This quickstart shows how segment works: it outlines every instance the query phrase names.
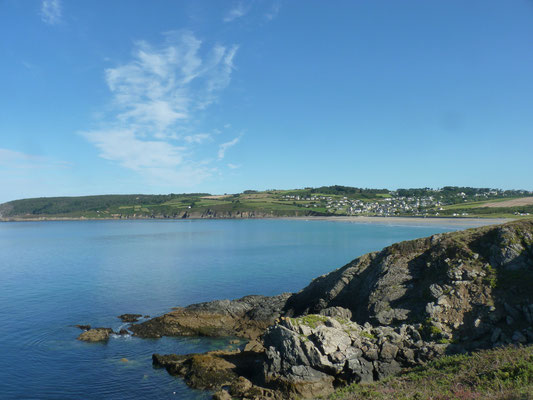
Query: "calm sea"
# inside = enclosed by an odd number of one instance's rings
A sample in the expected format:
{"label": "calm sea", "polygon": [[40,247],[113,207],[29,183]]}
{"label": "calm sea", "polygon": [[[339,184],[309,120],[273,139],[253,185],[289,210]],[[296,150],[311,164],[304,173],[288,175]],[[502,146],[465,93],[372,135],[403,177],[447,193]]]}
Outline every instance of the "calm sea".
{"label": "calm sea", "polygon": [[88,324],[118,329],[123,325],[117,316],[125,312],[156,315],[169,311],[171,307],[222,298],[235,298],[250,294],[271,295],[286,291],[298,291],[313,278],[345,264],[363,253],[376,250],[394,242],[421,237],[455,229],[448,226],[396,226],[325,221],[285,220],[183,220],[179,221],[89,221],[0,223],[0,399],[209,399],[209,394],[188,389],[182,381],[151,365],[151,353],[189,353],[228,347],[228,339],[186,338],[169,338],[146,340],[129,337],[115,337],[105,344],[88,344],[75,340],[80,332],[73,324]]}

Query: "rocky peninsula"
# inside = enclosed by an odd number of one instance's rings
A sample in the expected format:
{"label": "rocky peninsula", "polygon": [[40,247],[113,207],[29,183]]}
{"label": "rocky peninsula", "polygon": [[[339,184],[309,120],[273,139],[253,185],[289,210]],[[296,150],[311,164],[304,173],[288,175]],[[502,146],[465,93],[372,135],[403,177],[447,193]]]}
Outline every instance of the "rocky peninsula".
{"label": "rocky peninsula", "polygon": [[523,220],[500,225],[482,227],[393,244],[380,251],[363,255],[343,267],[315,279],[301,292],[270,297],[249,296],[236,300],[222,300],[179,308],[167,314],[129,326],[134,335],[152,338],[181,335],[236,336],[250,340],[242,350],[183,355],[153,355],[153,365],[166,368],[169,373],[182,377],[191,387],[215,391],[214,399],[308,398],[327,395],[338,387],[356,382],[372,382],[446,354],[462,353],[514,344],[533,343],[533,220]]}

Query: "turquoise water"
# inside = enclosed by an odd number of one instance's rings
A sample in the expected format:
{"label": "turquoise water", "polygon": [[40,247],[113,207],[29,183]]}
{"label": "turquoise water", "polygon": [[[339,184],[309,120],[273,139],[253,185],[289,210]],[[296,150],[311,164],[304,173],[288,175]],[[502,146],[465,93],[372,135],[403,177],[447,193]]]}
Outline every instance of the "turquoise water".
{"label": "turquoise water", "polygon": [[178,221],[85,221],[0,223],[0,399],[209,399],[209,394],[188,389],[182,381],[151,365],[151,353],[189,353],[228,347],[228,340],[200,338],[169,338],[146,340],[129,337],[112,338],[107,344],[88,344],[75,340],[81,331],[71,325],[78,324],[119,328],[124,324],[115,316],[125,313],[157,315],[169,311],[171,307],[221,298],[235,298],[250,294],[270,295],[302,289],[313,278],[343,265],[360,255],[395,242],[452,230],[450,226],[396,226],[325,221],[283,220],[182,220]]}

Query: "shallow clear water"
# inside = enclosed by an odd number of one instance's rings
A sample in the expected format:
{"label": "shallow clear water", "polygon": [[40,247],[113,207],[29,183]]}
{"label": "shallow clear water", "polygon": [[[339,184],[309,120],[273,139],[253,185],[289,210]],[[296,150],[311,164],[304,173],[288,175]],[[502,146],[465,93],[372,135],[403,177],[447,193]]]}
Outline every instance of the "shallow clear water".
{"label": "shallow clear water", "polygon": [[124,324],[115,316],[125,313],[157,315],[169,311],[171,307],[221,298],[235,298],[250,294],[271,295],[286,291],[296,291],[307,285],[311,279],[343,265],[360,255],[398,241],[416,238],[455,229],[447,226],[397,226],[326,221],[282,220],[182,220],[178,221],[88,221],[0,223],[0,399],[209,399],[209,394],[188,389],[182,381],[151,365],[151,353],[189,353],[228,347],[228,339],[188,338],[169,338],[146,340],[129,337],[112,338],[107,344],[88,344],[75,340],[81,331],[73,324],[88,324],[118,329]]}

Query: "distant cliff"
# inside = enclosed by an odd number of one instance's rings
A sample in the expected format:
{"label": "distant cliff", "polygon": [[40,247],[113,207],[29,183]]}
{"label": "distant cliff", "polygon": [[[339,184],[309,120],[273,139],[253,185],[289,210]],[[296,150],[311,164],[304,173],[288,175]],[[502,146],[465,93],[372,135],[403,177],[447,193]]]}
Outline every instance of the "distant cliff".
{"label": "distant cliff", "polygon": [[271,297],[251,296],[231,301],[225,300],[193,305],[130,327],[135,335],[143,337],[160,337],[164,335],[178,335],[239,336],[251,340],[243,351],[182,355],[153,355],[154,364],[167,368],[170,373],[181,376],[193,387],[218,391],[215,398],[289,398],[322,396],[332,392],[335,388],[355,382],[369,382],[382,379],[405,368],[423,364],[439,356],[508,345],[533,343],[533,220],[522,220],[506,224],[435,235],[425,238],[394,244],[380,251],[363,255],[341,268],[315,279],[299,293]]}

